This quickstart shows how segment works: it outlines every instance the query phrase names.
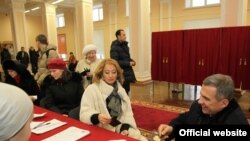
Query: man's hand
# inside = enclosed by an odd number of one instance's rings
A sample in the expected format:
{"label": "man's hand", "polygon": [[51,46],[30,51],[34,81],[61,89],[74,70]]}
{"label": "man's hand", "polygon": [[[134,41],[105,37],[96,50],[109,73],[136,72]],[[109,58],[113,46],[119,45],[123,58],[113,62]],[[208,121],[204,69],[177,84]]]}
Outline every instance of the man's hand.
{"label": "man's hand", "polygon": [[160,137],[162,138],[160,139],[164,139],[168,138],[168,135],[172,133],[173,129],[173,127],[165,124],[161,124],[158,128],[158,132]]}

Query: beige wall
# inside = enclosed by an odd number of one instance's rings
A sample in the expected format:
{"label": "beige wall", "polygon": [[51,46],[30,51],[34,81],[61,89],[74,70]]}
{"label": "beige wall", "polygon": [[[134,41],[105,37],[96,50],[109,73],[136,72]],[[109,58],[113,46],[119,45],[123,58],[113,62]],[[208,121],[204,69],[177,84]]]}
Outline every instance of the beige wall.
{"label": "beige wall", "polygon": [[[160,7],[159,0],[151,0],[151,30],[154,31],[159,31],[160,27]],[[167,12],[167,8],[164,8],[164,12]]]}
{"label": "beige wall", "polygon": [[[174,30],[183,29],[185,21],[190,20],[205,19],[209,19],[220,18],[220,6],[213,6],[205,8],[200,8],[184,9],[184,0],[172,0],[172,3],[168,3],[168,1],[156,0],[151,0],[151,31],[159,31]],[[111,10],[109,8],[109,3],[105,1],[103,2],[104,12],[104,21],[94,22],[94,30],[102,30],[104,34],[104,48],[105,56],[109,58],[109,53],[111,41],[115,40],[115,31],[120,28],[125,29],[129,24],[129,17],[126,16],[125,4],[125,0],[117,0],[117,6],[115,10],[116,11],[117,19],[109,16]],[[66,34],[67,52],[73,51],[77,56],[76,49],[77,47],[75,43],[75,30],[74,15],[74,9],[68,9],[64,11],[65,15],[65,21],[66,26],[57,30],[59,34]],[[27,23],[28,37],[28,45],[31,46],[31,45],[35,46],[35,36],[45,31],[42,27],[42,21],[40,16],[26,16]],[[12,41],[12,37],[9,16],[5,16],[5,14],[0,14],[0,30],[2,34],[0,36],[0,41]],[[248,4],[247,25],[250,25],[250,0],[248,0]],[[171,9],[168,8],[172,5]]]}
{"label": "beige wall", "polygon": [[7,41],[12,41],[11,25],[10,20],[10,16],[7,14],[8,15],[4,14],[1,13],[0,16],[0,22],[1,20],[0,25],[0,32],[1,30],[0,38],[0,42]]}
{"label": "beige wall", "polygon": [[27,27],[28,39],[28,47],[33,46],[36,48],[36,43],[35,39],[38,34],[46,34],[42,32],[46,30],[44,30],[42,24],[42,20],[41,16],[32,16],[26,15],[26,23]]}
{"label": "beige wall", "polygon": [[250,25],[250,0],[248,0],[247,13],[247,25]]}
{"label": "beige wall", "polygon": [[69,52],[73,52],[75,55],[77,59],[78,57],[76,51],[75,37],[74,26],[75,26],[74,19],[74,10],[72,9],[65,9],[64,13],[65,19],[65,27],[61,28],[58,28],[57,33],[60,34],[65,34],[66,36],[67,55],[68,58],[69,56]]}

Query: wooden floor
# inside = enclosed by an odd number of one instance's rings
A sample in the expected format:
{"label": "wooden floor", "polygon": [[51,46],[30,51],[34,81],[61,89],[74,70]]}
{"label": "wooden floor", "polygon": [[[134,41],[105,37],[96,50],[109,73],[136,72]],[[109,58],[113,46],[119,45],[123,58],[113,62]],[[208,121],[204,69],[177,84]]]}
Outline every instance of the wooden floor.
{"label": "wooden floor", "polygon": [[[164,104],[183,107],[188,108],[195,99],[199,98],[199,94],[200,86],[188,85],[180,84],[175,85],[171,83],[166,82],[152,81],[154,82],[149,82],[144,84],[138,83],[131,84],[131,91],[130,96],[131,100],[135,100],[140,101],[155,103]],[[250,114],[249,110],[250,106],[250,91],[242,91],[240,92],[236,92],[236,98],[245,114],[250,120]],[[172,93],[172,90],[177,89],[183,92],[176,93]],[[240,93],[243,92],[242,94]]]}

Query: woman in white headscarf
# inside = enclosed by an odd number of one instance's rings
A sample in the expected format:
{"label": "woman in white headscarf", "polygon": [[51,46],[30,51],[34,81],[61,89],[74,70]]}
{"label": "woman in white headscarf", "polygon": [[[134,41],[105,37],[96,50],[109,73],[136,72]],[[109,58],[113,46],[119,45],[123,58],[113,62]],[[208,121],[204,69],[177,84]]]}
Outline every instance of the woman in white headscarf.
{"label": "woman in white headscarf", "polygon": [[12,141],[28,141],[30,137],[31,133],[30,124],[33,118],[33,104],[31,100],[25,92],[19,88],[15,86],[0,82],[0,95],[1,99],[0,106],[0,122],[0,140],[3,141],[9,140]]}
{"label": "woman in white headscarf", "polygon": [[85,57],[79,61],[76,67],[75,71],[81,73],[84,78],[83,81],[84,90],[87,86],[92,83],[93,73],[96,68],[100,62],[100,58],[99,60],[96,56],[97,48],[94,44],[87,44],[83,49],[83,54]]}

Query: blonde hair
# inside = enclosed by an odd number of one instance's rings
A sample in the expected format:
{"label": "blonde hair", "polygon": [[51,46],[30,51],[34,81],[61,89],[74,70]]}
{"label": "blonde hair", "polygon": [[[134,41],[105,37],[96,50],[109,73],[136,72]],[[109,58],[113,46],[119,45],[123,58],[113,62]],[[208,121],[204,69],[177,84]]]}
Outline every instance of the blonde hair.
{"label": "blonde hair", "polygon": [[99,83],[101,78],[102,78],[103,74],[103,71],[106,64],[107,66],[107,64],[115,66],[115,67],[117,71],[117,79],[122,85],[124,81],[123,71],[116,60],[108,58],[109,59],[106,59],[102,60],[98,66],[97,67],[95,71],[95,74],[93,78],[93,82],[98,83]]}

